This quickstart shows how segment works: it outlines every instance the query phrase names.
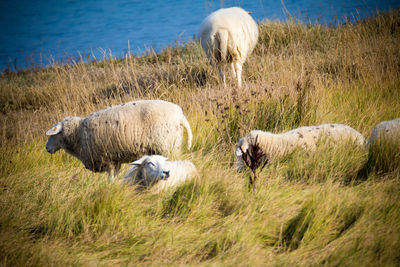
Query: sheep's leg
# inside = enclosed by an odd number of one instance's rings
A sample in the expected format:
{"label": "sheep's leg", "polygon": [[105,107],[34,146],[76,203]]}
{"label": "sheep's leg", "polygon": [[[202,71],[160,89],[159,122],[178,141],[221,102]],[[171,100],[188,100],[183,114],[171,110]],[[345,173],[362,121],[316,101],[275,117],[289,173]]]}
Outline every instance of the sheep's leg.
{"label": "sheep's leg", "polygon": [[118,164],[115,165],[110,167],[110,170],[108,171],[109,179],[110,181],[114,181],[118,175],[120,171],[121,166],[122,165],[118,163]]}
{"label": "sheep's leg", "polygon": [[224,87],[226,87],[226,83],[225,76],[223,70],[223,68],[221,67],[218,68],[219,72],[219,75],[223,83]]}
{"label": "sheep's leg", "polygon": [[231,63],[231,66],[233,77],[236,78],[236,74],[235,65],[234,63]]}
{"label": "sheep's leg", "polygon": [[238,83],[238,88],[241,88],[242,82],[241,76],[242,72],[242,64],[241,64],[237,62],[235,64],[236,75]]}
{"label": "sheep's leg", "polygon": [[108,180],[110,181],[114,181],[115,177],[114,176],[114,172],[111,170],[110,170],[106,173],[108,173]]}
{"label": "sheep's leg", "polygon": [[116,166],[115,164],[114,170],[114,174],[115,178],[114,176],[115,179],[119,174],[121,168],[121,164],[119,162]]}

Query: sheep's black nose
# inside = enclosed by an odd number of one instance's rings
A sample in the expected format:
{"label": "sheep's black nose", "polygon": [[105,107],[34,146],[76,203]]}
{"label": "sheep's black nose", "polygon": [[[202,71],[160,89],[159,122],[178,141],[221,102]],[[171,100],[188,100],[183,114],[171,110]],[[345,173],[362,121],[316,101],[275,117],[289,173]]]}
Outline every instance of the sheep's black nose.
{"label": "sheep's black nose", "polygon": [[47,152],[51,154],[55,153],[54,149],[50,149],[52,148],[46,146],[46,148]]}
{"label": "sheep's black nose", "polygon": [[170,171],[163,171],[163,172],[165,176],[165,178],[163,179],[169,178],[170,174]]}

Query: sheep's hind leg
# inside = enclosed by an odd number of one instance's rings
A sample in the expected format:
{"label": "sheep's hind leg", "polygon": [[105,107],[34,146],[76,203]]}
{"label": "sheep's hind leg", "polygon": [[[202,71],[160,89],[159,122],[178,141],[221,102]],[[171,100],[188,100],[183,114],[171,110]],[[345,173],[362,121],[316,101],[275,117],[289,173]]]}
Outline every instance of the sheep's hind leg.
{"label": "sheep's hind leg", "polygon": [[226,83],[225,76],[223,70],[223,68],[221,67],[218,68],[219,72],[219,75],[223,83],[224,87],[225,89],[226,87]]}
{"label": "sheep's hind leg", "polygon": [[231,63],[231,66],[233,77],[236,78],[236,74],[235,65],[234,63]]}
{"label": "sheep's hind leg", "polygon": [[241,80],[242,70],[242,64],[238,63],[235,63],[236,76],[237,78],[238,84],[238,88],[241,88],[242,84],[242,78]]}

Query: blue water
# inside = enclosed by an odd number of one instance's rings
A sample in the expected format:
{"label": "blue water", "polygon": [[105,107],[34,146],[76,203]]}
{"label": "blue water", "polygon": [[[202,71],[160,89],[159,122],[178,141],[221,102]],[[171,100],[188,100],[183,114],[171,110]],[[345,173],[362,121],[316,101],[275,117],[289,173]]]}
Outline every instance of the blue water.
{"label": "blue water", "polygon": [[43,67],[53,62],[69,63],[71,59],[77,59],[81,56],[86,59],[103,58],[104,54],[112,53],[115,57],[123,57],[128,50],[136,54],[145,53],[151,47],[157,51],[169,45],[187,42],[195,35],[202,20],[213,11],[222,7],[240,6],[249,11],[253,12],[252,16],[258,21],[266,19],[286,21],[288,13],[305,22],[318,22],[330,24],[338,20],[343,22],[344,16],[352,20],[369,16],[378,10],[383,11],[400,6],[400,0],[361,0],[357,1],[335,0],[320,1],[316,0],[286,0],[282,2],[278,0],[230,1],[211,1],[175,0],[169,1],[155,0],[151,1],[105,0],[40,0],[34,1],[24,0],[4,1],[0,2],[0,9],[3,13],[0,17],[0,70],[12,70],[36,67]]}

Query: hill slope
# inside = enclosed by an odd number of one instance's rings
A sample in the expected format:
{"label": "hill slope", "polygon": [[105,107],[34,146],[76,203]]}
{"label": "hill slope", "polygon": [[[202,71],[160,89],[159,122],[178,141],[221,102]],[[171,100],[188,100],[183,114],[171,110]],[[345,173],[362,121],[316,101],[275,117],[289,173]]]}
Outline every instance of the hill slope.
{"label": "hill slope", "polygon": [[[2,265],[126,264],[165,265],[180,264],[227,265],[400,265],[400,154],[396,148],[389,158],[386,150],[381,151],[379,160],[368,158],[367,153],[348,144],[321,147],[313,154],[297,151],[280,160],[274,160],[259,175],[254,193],[247,191],[248,173],[235,173],[233,148],[238,139],[253,129],[281,132],[300,126],[327,123],[345,123],[361,132],[366,138],[377,123],[400,116],[400,11],[395,10],[355,24],[346,24],[330,27],[266,21],[260,25],[260,41],[244,68],[244,89],[237,93],[233,78],[226,90],[218,81],[217,71],[210,67],[197,42],[168,48],[160,53],[118,60],[109,57],[97,62],[52,67],[45,69],[4,74],[0,78],[0,201],[0,261]],[[106,175],[88,172],[79,161],[62,151],[50,156],[45,150],[45,131],[56,122],[69,115],[85,116],[94,111],[111,105],[142,98],[167,100],[181,105],[190,122],[194,136],[192,151],[184,151],[181,158],[193,160],[200,171],[199,179],[159,195],[133,192],[132,188],[108,181]]]}

